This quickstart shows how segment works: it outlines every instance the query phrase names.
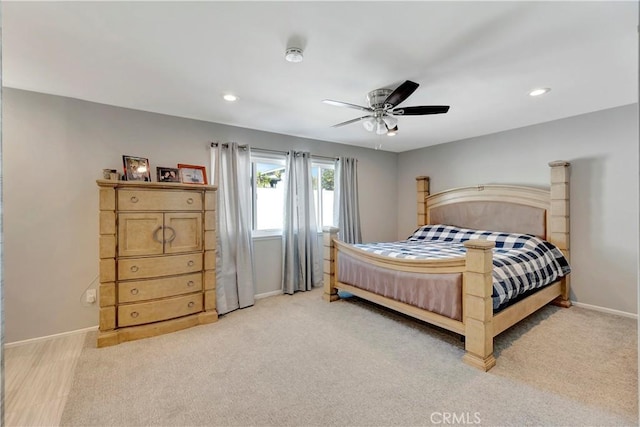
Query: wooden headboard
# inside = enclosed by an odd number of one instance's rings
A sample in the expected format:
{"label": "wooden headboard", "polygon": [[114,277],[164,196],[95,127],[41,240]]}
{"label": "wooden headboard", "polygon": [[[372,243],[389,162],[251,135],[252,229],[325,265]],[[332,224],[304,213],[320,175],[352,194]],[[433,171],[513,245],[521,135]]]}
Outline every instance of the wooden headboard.
{"label": "wooden headboard", "polygon": [[473,229],[531,234],[544,238],[557,246],[569,258],[569,163],[564,161],[556,161],[549,163],[551,169],[549,189],[520,186],[500,185],[484,185],[452,189],[429,195],[429,178],[424,176],[417,177],[418,203],[418,225],[433,224],[444,224]]}

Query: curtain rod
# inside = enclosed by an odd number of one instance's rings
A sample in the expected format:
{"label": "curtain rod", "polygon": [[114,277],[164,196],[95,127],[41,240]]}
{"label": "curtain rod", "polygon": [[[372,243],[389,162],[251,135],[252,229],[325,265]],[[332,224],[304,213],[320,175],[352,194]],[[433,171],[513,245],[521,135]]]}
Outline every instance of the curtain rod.
{"label": "curtain rod", "polygon": [[275,150],[269,149],[255,148],[256,147],[252,148],[251,149],[252,152],[266,153],[277,154],[286,155],[289,153],[286,151]]}
{"label": "curtain rod", "polygon": [[[260,153],[266,153],[286,155],[290,152],[284,151],[268,149],[258,148],[252,147],[254,148],[250,148],[250,151]],[[339,159],[336,157],[325,156],[315,155],[311,154],[311,157],[319,159],[334,160],[334,161]],[[211,142],[211,147],[216,147],[220,145],[224,147],[229,145],[225,143]],[[246,145],[240,145],[239,148],[246,149],[249,147]]]}
{"label": "curtain rod", "polygon": [[[211,142],[211,147],[216,147],[219,145],[223,147],[228,147],[229,143],[225,143]],[[244,150],[248,149],[248,145],[239,145],[238,147]]]}
{"label": "curtain rod", "polygon": [[340,159],[336,157],[325,156],[315,155],[312,154],[311,156],[312,158],[323,159],[336,161]]}

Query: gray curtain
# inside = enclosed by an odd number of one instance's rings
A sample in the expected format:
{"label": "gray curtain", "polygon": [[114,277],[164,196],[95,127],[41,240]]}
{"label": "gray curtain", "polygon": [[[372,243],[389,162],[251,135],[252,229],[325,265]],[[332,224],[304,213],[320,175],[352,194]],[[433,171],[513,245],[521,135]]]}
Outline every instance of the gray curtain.
{"label": "gray curtain", "polygon": [[362,243],[359,207],[357,171],[357,159],[353,158],[340,157],[336,163],[335,174],[334,209],[334,218],[337,219],[338,235],[339,239],[347,243]]}
{"label": "gray curtain", "polygon": [[251,236],[251,170],[250,151],[248,147],[239,147],[237,143],[221,144],[211,149],[217,151],[212,154],[212,159],[217,159],[218,179],[218,226],[217,230],[218,248],[216,271],[216,307],[219,314],[224,314],[236,309],[250,306],[254,304],[255,287],[255,276],[253,258],[253,246]]}
{"label": "gray curtain", "polygon": [[311,170],[311,158],[308,152],[300,153],[292,152],[287,155],[287,165],[285,181],[285,201],[283,243],[283,293],[292,294],[297,291],[306,291],[320,285],[322,280],[320,268],[321,258],[319,251],[318,230],[317,226],[313,193]]}

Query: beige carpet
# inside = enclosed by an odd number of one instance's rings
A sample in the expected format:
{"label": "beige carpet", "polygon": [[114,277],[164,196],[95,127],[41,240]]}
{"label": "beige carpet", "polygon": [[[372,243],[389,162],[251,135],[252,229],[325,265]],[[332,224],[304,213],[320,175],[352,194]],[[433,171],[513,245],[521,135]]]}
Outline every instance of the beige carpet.
{"label": "beige carpet", "polygon": [[72,388],[62,419],[62,425],[85,425],[332,426],[389,426],[465,424],[496,425],[638,425],[637,327],[636,321],[578,308],[546,307],[496,339],[497,366],[486,374],[462,363],[463,344],[457,336],[379,308],[355,298],[328,304],[321,299],[321,290],[308,292],[259,300],[254,307],[230,313],[215,323],[171,334],[96,350],[95,334],[91,334],[79,360]]}

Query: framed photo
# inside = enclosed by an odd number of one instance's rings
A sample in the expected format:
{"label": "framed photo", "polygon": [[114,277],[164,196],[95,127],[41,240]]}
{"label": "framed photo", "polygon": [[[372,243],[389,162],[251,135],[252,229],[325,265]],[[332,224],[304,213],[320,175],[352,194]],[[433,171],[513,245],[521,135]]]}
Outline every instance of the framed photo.
{"label": "framed photo", "polygon": [[146,181],[150,182],[151,180],[149,161],[147,158],[135,157],[133,156],[123,155],[124,176],[127,181]]}
{"label": "framed photo", "polygon": [[179,169],[175,168],[163,167],[157,167],[157,182],[180,182]]}
{"label": "framed photo", "polygon": [[184,164],[178,164],[180,179],[181,183],[198,184],[208,184],[207,179],[206,170],[205,166],[190,165]]}

